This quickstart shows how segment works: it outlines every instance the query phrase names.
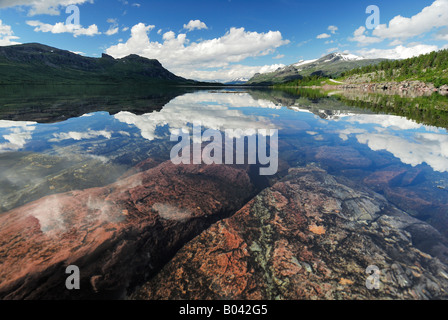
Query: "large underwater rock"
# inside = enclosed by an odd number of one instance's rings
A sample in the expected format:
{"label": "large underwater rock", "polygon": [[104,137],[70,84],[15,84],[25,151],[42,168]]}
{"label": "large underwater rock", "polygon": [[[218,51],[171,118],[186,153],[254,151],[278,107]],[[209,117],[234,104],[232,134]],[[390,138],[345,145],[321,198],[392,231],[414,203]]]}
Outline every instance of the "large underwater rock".
{"label": "large underwater rock", "polygon": [[[270,188],[265,189],[232,217],[218,222],[184,246],[160,272],[131,296],[135,299],[430,299],[447,298],[448,281],[447,250],[445,239],[432,227],[396,208],[377,193],[341,178],[336,178],[315,167],[291,169],[287,176]],[[377,266],[379,282],[371,282],[371,273],[367,273],[368,266]],[[380,283],[379,289],[367,289],[366,281],[370,284]]]}
{"label": "large underwater rock", "polygon": [[[213,223],[232,214],[242,207],[255,193],[255,189],[247,172],[247,168],[213,165],[209,166],[175,165],[168,161],[159,165],[152,161],[147,161],[126,177],[106,187],[75,191],[49,196],[0,215],[0,299],[62,299],[123,298],[134,285],[144,281],[159,269],[187,242],[206,229]],[[66,290],[66,267],[74,264],[80,269],[81,290]]]}

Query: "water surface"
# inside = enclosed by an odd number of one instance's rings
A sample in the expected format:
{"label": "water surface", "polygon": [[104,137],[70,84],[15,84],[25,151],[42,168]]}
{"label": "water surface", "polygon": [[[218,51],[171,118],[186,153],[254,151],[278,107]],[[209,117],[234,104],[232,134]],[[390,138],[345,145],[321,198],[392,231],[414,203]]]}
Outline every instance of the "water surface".
{"label": "water surface", "polygon": [[[201,122],[203,127],[223,131],[229,129],[279,129],[279,166],[278,179],[290,168],[312,164],[320,166],[335,176],[368,186],[408,213],[434,225],[446,235],[445,229],[448,204],[448,134],[444,125],[446,116],[442,113],[435,117],[423,117],[421,112],[396,112],[380,113],[391,109],[390,103],[374,101],[369,109],[369,102],[357,103],[316,92],[289,92],[247,89],[200,89],[186,88],[166,89],[112,90],[108,88],[80,94],[79,88],[68,94],[51,90],[47,92],[19,88],[15,97],[3,98],[0,113],[0,182],[1,213],[49,194],[106,185],[114,181],[135,165],[149,157],[168,161],[174,142],[169,141],[172,131],[189,127],[195,122]],[[389,108],[380,109],[377,104],[383,104]]]}

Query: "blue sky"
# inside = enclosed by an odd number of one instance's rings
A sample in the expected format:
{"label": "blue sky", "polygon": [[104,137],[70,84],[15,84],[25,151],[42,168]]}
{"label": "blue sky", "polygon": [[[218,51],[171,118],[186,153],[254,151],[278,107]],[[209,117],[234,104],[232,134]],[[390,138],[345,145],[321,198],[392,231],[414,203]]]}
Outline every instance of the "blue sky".
{"label": "blue sky", "polygon": [[[239,77],[250,77],[256,72],[264,72],[303,60],[315,59],[331,52],[344,52],[367,57],[404,58],[448,47],[448,0],[389,1],[363,0],[322,1],[274,0],[129,0],[0,0],[0,45],[37,42],[83,54],[87,56],[97,57],[106,52],[117,58],[133,53],[160,60],[165,67],[179,75],[200,80],[228,80]],[[374,30],[366,29],[366,8],[373,4],[380,9],[379,26]],[[77,5],[80,13],[80,26],[71,29],[66,23],[67,16],[66,9],[70,4]]]}

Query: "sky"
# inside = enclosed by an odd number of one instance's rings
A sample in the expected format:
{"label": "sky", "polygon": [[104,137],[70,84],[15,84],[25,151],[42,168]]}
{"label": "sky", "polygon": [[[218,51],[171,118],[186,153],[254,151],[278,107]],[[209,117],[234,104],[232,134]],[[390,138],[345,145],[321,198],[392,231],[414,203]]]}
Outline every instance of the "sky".
{"label": "sky", "polygon": [[368,58],[402,59],[442,49],[448,48],[448,0],[397,0],[393,1],[373,0],[305,1],[293,0],[90,0],[0,0],[0,46],[37,42],[91,57],[100,57],[103,52],[118,59],[133,53],[160,61],[164,67],[178,75],[191,79],[213,81],[228,81],[238,78],[249,78],[257,72],[267,72],[304,60],[316,59],[333,52],[349,53]]}

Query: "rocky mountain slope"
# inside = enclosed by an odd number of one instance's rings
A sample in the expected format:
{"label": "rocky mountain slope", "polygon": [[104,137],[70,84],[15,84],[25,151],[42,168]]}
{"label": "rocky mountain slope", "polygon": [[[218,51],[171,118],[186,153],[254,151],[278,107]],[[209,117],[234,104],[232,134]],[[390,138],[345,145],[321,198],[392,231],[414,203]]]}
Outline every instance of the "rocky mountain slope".
{"label": "rocky mountain slope", "polygon": [[378,64],[385,59],[366,59],[354,55],[339,53],[332,53],[316,60],[303,61],[281,68],[271,73],[257,74],[246,83],[250,85],[268,85],[282,83],[302,78],[306,76],[319,76],[338,77],[345,71],[350,70],[364,66]]}

